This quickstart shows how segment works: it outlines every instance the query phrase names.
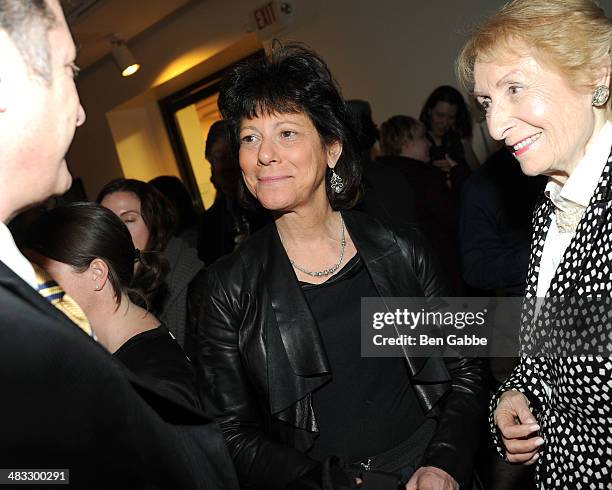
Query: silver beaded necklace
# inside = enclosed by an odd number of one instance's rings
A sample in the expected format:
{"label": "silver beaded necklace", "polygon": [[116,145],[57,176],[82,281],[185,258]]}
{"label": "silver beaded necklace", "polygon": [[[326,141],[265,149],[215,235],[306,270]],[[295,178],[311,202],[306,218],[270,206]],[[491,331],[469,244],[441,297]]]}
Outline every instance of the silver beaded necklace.
{"label": "silver beaded necklace", "polygon": [[292,260],[290,258],[290,262],[293,267],[303,273],[313,277],[325,277],[330,275],[336,272],[340,267],[343,262],[346,244],[345,231],[344,223],[341,215],[340,217],[341,225],[341,243],[340,256],[338,262],[334,265],[321,271],[310,271],[306,270],[298,265]]}

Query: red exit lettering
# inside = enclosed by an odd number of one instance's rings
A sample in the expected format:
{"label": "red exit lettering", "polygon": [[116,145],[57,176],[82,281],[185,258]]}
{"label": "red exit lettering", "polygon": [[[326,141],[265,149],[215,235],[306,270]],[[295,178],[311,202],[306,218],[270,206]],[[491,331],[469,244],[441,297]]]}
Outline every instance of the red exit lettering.
{"label": "red exit lettering", "polygon": [[272,24],[277,21],[274,9],[273,2],[269,2],[253,12],[258,31],[261,30]]}

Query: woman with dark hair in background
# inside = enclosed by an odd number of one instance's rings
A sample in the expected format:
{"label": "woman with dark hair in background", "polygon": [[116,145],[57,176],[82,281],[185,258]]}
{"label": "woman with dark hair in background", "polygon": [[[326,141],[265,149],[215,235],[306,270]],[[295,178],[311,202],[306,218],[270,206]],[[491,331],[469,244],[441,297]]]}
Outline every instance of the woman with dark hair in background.
{"label": "woman with dark hair in background", "polygon": [[[414,228],[398,235],[363,213],[348,211],[357,201],[361,169],[351,116],[325,62],[312,52],[300,46],[275,47],[271,55],[239,65],[224,80],[218,103],[237,149],[246,190],[274,215],[275,221],[246,240],[234,253],[222,258],[197,277],[190,303],[197,308],[197,324],[192,326],[197,352],[198,383],[206,410],[220,422],[243,487],[259,489],[309,488],[349,488],[357,483],[333,464],[334,455],[373,470],[396,471],[409,481],[408,488],[455,489],[469,482],[486,400],[482,363],[476,359],[408,358],[365,358],[361,356],[360,309],[362,297],[444,295],[429,253]],[[366,472],[363,476],[366,484],[371,476]]]}
{"label": "woman with dark hair in background", "polygon": [[478,168],[479,162],[472,148],[471,142],[473,133],[471,115],[468,107],[461,93],[452,86],[440,86],[429,95],[421,111],[419,118],[428,130],[426,134],[431,143],[430,158],[433,165],[447,172],[457,165],[466,165],[466,170]]}
{"label": "woman with dark hair in background", "polygon": [[114,212],[126,225],[133,239],[134,247],[143,252],[143,260],[147,260],[150,266],[154,264],[161,272],[162,283],[153,283],[150,279],[151,274],[158,274],[149,268],[135,267],[135,280],[147,288],[146,294],[150,299],[150,309],[157,314],[162,310],[161,306],[168,292],[166,286],[163,282],[168,271],[168,263],[163,257],[163,253],[173,234],[175,223],[174,208],[155,188],[143,182],[131,179],[117,179],[106,184],[100,192],[96,200],[100,204]]}
{"label": "woman with dark hair in background", "polygon": [[144,182],[132,179],[117,179],[104,186],[97,198],[97,202],[113,211],[126,225],[132,237],[135,247],[140,250],[144,261],[162,268],[165,272],[162,284],[150,282],[150,270],[135,265],[135,281],[147,288],[147,295],[151,298],[150,307],[166,324],[169,329],[175,336],[180,346],[184,347],[186,317],[187,293],[189,283],[204,264],[198,259],[196,250],[178,237],[173,236],[176,223],[175,211],[171,203],[153,186]]}
{"label": "woman with dark hair in background", "polygon": [[[151,287],[143,288],[137,277],[145,277],[154,284],[161,284],[160,268],[151,268],[142,258],[143,254],[134,246],[128,229],[111,211],[94,203],[76,203],[47,211],[33,223],[28,241],[28,248],[33,251],[37,262],[83,310],[98,341],[127,367],[169,397],[195,407],[200,406],[195,386],[195,376],[192,365],[165,326],[151,312],[137,304],[148,303]],[[134,262],[141,271],[139,276],[134,273]]]}

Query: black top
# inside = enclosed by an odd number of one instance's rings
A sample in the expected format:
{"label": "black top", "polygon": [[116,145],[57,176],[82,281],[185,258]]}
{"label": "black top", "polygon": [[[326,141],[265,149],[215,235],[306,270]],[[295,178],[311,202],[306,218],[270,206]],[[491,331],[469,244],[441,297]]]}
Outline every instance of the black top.
{"label": "black top", "polygon": [[368,160],[363,162],[363,175],[362,180],[364,192],[362,198],[355,208],[375,217],[389,228],[395,231],[402,230],[416,226],[418,222],[417,213],[415,207],[415,193],[406,176],[402,171],[380,163]]}
{"label": "black top", "polygon": [[312,458],[322,460],[331,455],[336,455],[350,462],[361,460],[379,454],[396,446],[411,435],[424,419],[424,415],[411,386],[406,365],[403,358],[361,358],[360,314],[362,297],[377,297],[378,293],[361,259],[356,255],[341,271],[324,283],[317,285],[302,283],[304,294],[319,328],[331,368],[333,379],[313,393],[313,407],[320,433],[309,453]]}
{"label": "black top", "polygon": [[447,154],[460,165],[467,165],[464,148],[460,137],[451,131],[447,132],[442,138],[440,146],[437,143],[432,135],[429,131],[425,134],[431,144],[430,151],[430,158],[432,161],[446,158],[446,154]]}
{"label": "black top", "polygon": [[172,399],[196,408],[202,408],[196,389],[195,372],[190,361],[166,327],[162,324],[157,328],[143,332],[131,338],[120,347],[114,354],[129,370]]}
{"label": "black top", "polygon": [[439,263],[440,271],[443,276],[452,296],[461,296],[463,292],[457,237],[459,201],[460,189],[467,175],[464,168],[459,165],[450,170],[451,189],[447,186],[445,173],[428,163],[419,161],[408,157],[396,156],[383,156],[376,161],[383,166],[397,169],[403,173],[414,189],[414,199],[419,228],[427,238]]}

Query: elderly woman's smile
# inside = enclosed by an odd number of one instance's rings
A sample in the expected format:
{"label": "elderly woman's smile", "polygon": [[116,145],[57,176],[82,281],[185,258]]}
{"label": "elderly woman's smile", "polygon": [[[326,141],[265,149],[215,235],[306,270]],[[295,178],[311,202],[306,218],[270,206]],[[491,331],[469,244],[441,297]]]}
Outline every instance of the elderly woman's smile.
{"label": "elderly woman's smile", "polygon": [[531,149],[534,144],[539,138],[542,133],[541,132],[534,135],[528,137],[521,140],[515,144],[507,144],[513,151],[513,156],[517,157],[523,154],[530,149]]}

